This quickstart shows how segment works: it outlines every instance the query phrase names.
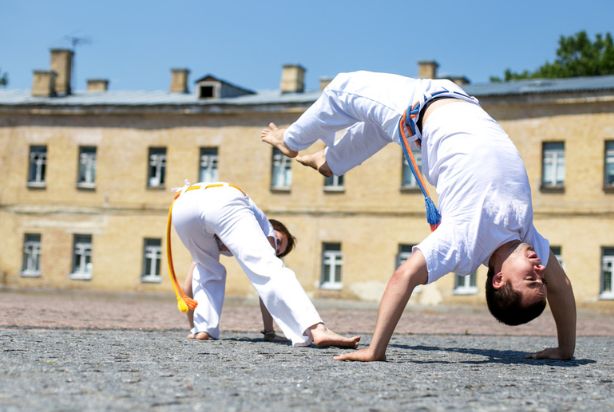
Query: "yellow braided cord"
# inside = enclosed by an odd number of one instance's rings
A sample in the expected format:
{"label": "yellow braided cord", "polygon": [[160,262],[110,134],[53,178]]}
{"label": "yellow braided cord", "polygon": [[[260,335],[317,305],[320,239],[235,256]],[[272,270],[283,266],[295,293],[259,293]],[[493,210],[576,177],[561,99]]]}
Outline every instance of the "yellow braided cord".
{"label": "yellow braided cord", "polygon": [[173,201],[170,206],[167,220],[166,233],[166,248],[168,271],[176,297],[178,310],[184,313],[197,307],[197,302],[187,296],[178,283],[175,272],[172,257],[171,237],[172,215]]}

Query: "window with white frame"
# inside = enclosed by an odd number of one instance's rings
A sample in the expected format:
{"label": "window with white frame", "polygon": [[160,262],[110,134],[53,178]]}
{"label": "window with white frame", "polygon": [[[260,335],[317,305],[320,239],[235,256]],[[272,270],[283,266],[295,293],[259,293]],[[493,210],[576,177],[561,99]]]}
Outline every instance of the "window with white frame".
{"label": "window with white frame", "polygon": [[144,240],[143,259],[143,273],[141,278],[142,282],[150,282],[157,283],[161,282],[160,272],[162,251],[161,244],[161,239],[147,238]]}
{"label": "window with white frame", "polygon": [[31,187],[40,188],[45,187],[46,183],[47,154],[47,146],[30,146],[28,177],[28,186]]}
{"label": "window with white frame", "polygon": [[341,289],[342,285],[342,275],[343,257],[340,243],[323,243],[322,250],[322,271],[320,287],[324,289]]}
{"label": "window with white frame", "polygon": [[92,235],[75,234],[73,238],[73,249],[72,272],[69,278],[76,280],[89,280],[92,276]]}
{"label": "window with white frame", "polygon": [[564,188],[565,170],[565,153],[564,142],[545,142],[543,145],[542,172],[542,189],[560,189]]}
{"label": "window with white frame", "polygon": [[292,167],[291,159],[281,153],[277,148],[273,148],[272,157],[272,166],[271,189],[276,190],[290,190],[292,182]]}
{"label": "window with white frame", "polygon": [[39,277],[41,274],[40,266],[41,256],[41,234],[27,233],[24,235],[22,268],[21,275],[24,277]]}
{"label": "window with white frame", "polygon": [[475,294],[478,292],[476,280],[476,272],[473,272],[467,275],[455,275],[455,283],[453,293],[456,295],[470,295]]}
{"label": "window with white frame", "polygon": [[[564,267],[564,263],[562,257],[562,248],[561,246],[551,245],[550,247],[553,255],[554,255],[561,267]],[[546,264],[548,262],[542,262],[542,264]]]}
{"label": "window with white frame", "polygon": [[601,274],[600,297],[602,299],[609,299],[614,300],[614,279],[613,281],[614,273],[614,247],[603,247],[602,250]]}
{"label": "window with white frame", "polygon": [[77,186],[80,188],[91,189],[95,188],[96,182],[96,161],[97,151],[96,147],[83,146],[79,148],[79,154],[78,177]]}
{"label": "window with white frame", "polygon": [[[402,165],[402,175],[401,190],[410,190],[419,189],[419,187],[416,178],[413,174],[406,159],[403,154]],[[415,159],[419,169],[421,172],[422,166],[422,159],[420,150],[412,150],[412,153]]]}
{"label": "window with white frame", "polygon": [[604,173],[604,187],[610,189],[614,189],[614,141],[606,141],[605,146],[605,150]]}
{"label": "window with white frame", "polygon": [[209,147],[205,148],[201,148],[200,151],[199,178],[199,182],[216,182],[219,180],[218,175],[218,148],[214,147]]}
{"label": "window with white frame", "polygon": [[325,177],[324,186],[324,190],[327,191],[344,191],[344,177],[343,175],[339,176],[333,175],[329,177]]}
{"label": "window with white frame", "polygon": [[166,163],[167,157],[166,148],[150,148],[149,153],[148,160],[149,158],[148,167],[148,188],[164,188],[165,182],[166,167]]}

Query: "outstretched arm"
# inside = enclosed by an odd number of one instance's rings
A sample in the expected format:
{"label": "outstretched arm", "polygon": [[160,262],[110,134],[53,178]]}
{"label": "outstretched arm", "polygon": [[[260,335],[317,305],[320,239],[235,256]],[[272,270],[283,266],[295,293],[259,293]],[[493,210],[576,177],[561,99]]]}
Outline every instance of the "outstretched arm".
{"label": "outstretched arm", "polygon": [[387,284],[380,304],[373,338],[368,348],[349,353],[336,356],[336,360],[357,361],[382,361],[386,359],[386,349],[396,326],[405,308],[413,290],[417,285],[426,283],[428,276],[426,262],[422,252],[416,250],[407,261],[400,266],[394,273]]}
{"label": "outstretched arm", "polygon": [[547,299],[554,319],[556,324],[558,341],[558,347],[545,349],[530,356],[536,359],[557,359],[568,360],[572,358],[575,350],[576,334],[576,307],[571,283],[554,255],[551,252],[544,276],[547,287]]}

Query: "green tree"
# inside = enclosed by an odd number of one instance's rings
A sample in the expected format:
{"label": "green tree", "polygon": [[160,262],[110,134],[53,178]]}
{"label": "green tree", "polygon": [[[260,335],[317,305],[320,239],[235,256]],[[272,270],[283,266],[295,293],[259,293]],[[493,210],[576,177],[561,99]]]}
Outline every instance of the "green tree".
{"label": "green tree", "polygon": [[8,85],[8,75],[6,72],[2,72],[1,68],[0,70],[0,87],[4,87]]}
{"label": "green tree", "polygon": [[[563,78],[583,76],[594,76],[614,74],[614,42],[610,33],[596,35],[593,42],[585,31],[581,31],[572,36],[560,36],[555,62],[547,62],[532,73],[527,70],[516,72],[506,69],[504,73],[503,81],[537,78]],[[501,78],[493,76],[489,79],[493,82],[501,82]]]}

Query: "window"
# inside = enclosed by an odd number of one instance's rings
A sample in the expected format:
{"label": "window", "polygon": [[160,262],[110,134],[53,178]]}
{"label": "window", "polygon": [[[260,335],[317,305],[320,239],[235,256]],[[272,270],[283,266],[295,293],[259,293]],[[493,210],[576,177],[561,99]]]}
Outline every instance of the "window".
{"label": "window", "polygon": [[40,270],[41,246],[41,234],[24,234],[22,270],[21,273],[23,277],[39,277],[41,273]]}
{"label": "window", "polygon": [[602,249],[602,260],[600,294],[600,299],[610,299],[614,300],[614,287],[613,283],[614,271],[614,247],[606,247]]}
{"label": "window", "polygon": [[[564,267],[564,265],[562,257],[562,250],[561,246],[557,246],[551,245],[551,249],[552,253],[555,257],[561,266],[562,267]],[[542,262],[542,264],[546,264],[548,262],[546,261],[547,262]]]}
{"label": "window", "polygon": [[412,249],[414,245],[408,244],[399,244],[398,250],[395,262],[395,267],[399,267],[400,266],[410,257],[412,253]]}
{"label": "window", "polygon": [[30,146],[29,161],[28,183],[28,187],[39,188],[43,188],[46,186],[46,182],[47,150],[47,146]]}
{"label": "window", "polygon": [[203,99],[206,98],[211,98],[215,97],[215,87],[212,85],[201,85],[199,88],[199,98]]}
{"label": "window", "polygon": [[161,282],[160,270],[162,253],[161,246],[161,239],[153,239],[147,238],[144,240],[143,259],[143,267],[142,282],[150,282],[157,283]]}
{"label": "window", "polygon": [[[419,190],[419,185],[418,187],[417,181],[410,168],[404,155],[402,161],[402,178],[401,189],[411,191],[415,190]],[[413,150],[412,153],[421,172],[422,170],[422,163],[421,152],[418,150]]]}
{"label": "window", "polygon": [[605,145],[604,178],[604,187],[607,189],[614,189],[614,141],[606,141]]}
{"label": "window", "polygon": [[344,191],[344,176],[338,176],[332,175],[334,176],[327,177],[325,178],[324,185],[324,190],[327,191],[336,192],[340,192]]}
{"label": "window", "polygon": [[343,260],[340,243],[323,243],[322,254],[322,273],[320,287],[324,289],[341,289],[342,285],[342,270]]}
{"label": "window", "polygon": [[472,272],[471,274],[465,275],[455,275],[455,284],[453,292],[456,295],[470,295],[475,294],[478,292],[476,280],[476,272]]}
{"label": "window", "polygon": [[565,159],[564,142],[548,142],[543,144],[542,173],[542,184],[541,188],[546,190],[551,189],[559,190],[564,188],[565,168]]}
{"label": "window", "polygon": [[210,148],[200,148],[199,182],[218,182],[218,150],[215,146]]}
{"label": "window", "polygon": [[149,151],[148,183],[148,188],[164,188],[165,183],[166,161],[166,148],[150,148]]}
{"label": "window", "polygon": [[291,159],[282,154],[277,148],[274,147],[272,155],[272,168],[271,189],[278,190],[289,191],[292,183],[292,178]]}
{"label": "window", "polygon": [[92,235],[87,235],[75,234],[73,240],[73,254],[72,273],[70,274],[70,278],[76,280],[88,280],[92,278]]}
{"label": "window", "polygon": [[91,147],[83,146],[79,148],[78,171],[79,169],[78,175],[77,188],[91,189],[95,188],[96,174],[96,147]]}

